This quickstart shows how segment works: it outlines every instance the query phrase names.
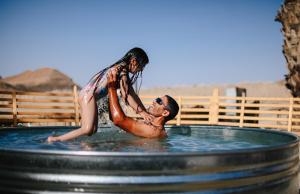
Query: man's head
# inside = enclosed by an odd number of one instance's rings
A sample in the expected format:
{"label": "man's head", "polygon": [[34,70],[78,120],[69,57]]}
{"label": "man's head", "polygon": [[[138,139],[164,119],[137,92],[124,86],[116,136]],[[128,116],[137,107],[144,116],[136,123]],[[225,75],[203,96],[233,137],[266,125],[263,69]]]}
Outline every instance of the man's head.
{"label": "man's head", "polygon": [[171,97],[167,95],[160,97],[155,99],[152,104],[148,109],[148,112],[153,115],[157,117],[162,116],[164,117],[166,122],[172,119],[177,115],[179,108],[179,107],[176,101]]}

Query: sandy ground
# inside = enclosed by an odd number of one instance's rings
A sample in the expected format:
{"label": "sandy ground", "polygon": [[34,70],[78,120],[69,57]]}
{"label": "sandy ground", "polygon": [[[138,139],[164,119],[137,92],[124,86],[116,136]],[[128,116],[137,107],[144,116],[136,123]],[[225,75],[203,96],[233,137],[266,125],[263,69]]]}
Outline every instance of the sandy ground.
{"label": "sandy ground", "polygon": [[227,84],[203,85],[198,84],[196,85],[187,85],[168,87],[143,88],[142,88],[139,94],[142,95],[149,95],[160,96],[166,94],[173,96],[208,96],[212,95],[213,89],[218,87],[219,91],[219,95],[226,95],[226,89],[236,87],[245,88],[247,91],[247,96],[252,97],[291,97],[289,92],[284,85],[283,81],[278,82],[263,82],[249,83]]}

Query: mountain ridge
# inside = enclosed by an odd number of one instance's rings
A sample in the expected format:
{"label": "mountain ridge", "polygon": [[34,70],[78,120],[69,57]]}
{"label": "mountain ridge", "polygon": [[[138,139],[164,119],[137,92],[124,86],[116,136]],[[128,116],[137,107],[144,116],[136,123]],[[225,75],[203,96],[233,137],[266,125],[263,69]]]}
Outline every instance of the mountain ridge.
{"label": "mountain ridge", "polygon": [[73,85],[77,85],[80,89],[80,86],[73,81],[70,77],[63,73],[58,70],[47,67],[43,68],[42,68],[35,70],[27,70],[18,74],[0,79],[1,82],[0,89],[16,90],[23,91],[39,91],[43,92],[43,91],[66,90],[72,90]]}

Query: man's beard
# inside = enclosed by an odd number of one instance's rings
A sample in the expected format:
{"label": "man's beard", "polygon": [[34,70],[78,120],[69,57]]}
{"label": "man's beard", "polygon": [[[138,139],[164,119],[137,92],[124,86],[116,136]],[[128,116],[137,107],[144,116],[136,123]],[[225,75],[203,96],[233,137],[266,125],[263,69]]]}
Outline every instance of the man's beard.
{"label": "man's beard", "polygon": [[147,112],[152,115],[156,117],[159,116],[161,115],[158,115],[156,112],[156,115],[154,110],[153,112],[153,108],[154,108],[151,104],[147,109],[146,107]]}

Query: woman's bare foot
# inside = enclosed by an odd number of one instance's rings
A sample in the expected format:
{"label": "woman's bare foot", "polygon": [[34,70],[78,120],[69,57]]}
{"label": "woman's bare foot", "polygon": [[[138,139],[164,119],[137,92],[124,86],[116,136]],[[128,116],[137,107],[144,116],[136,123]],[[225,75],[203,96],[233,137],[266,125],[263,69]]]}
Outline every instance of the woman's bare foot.
{"label": "woman's bare foot", "polygon": [[49,136],[47,140],[48,143],[59,141],[60,141],[58,137],[50,136]]}

